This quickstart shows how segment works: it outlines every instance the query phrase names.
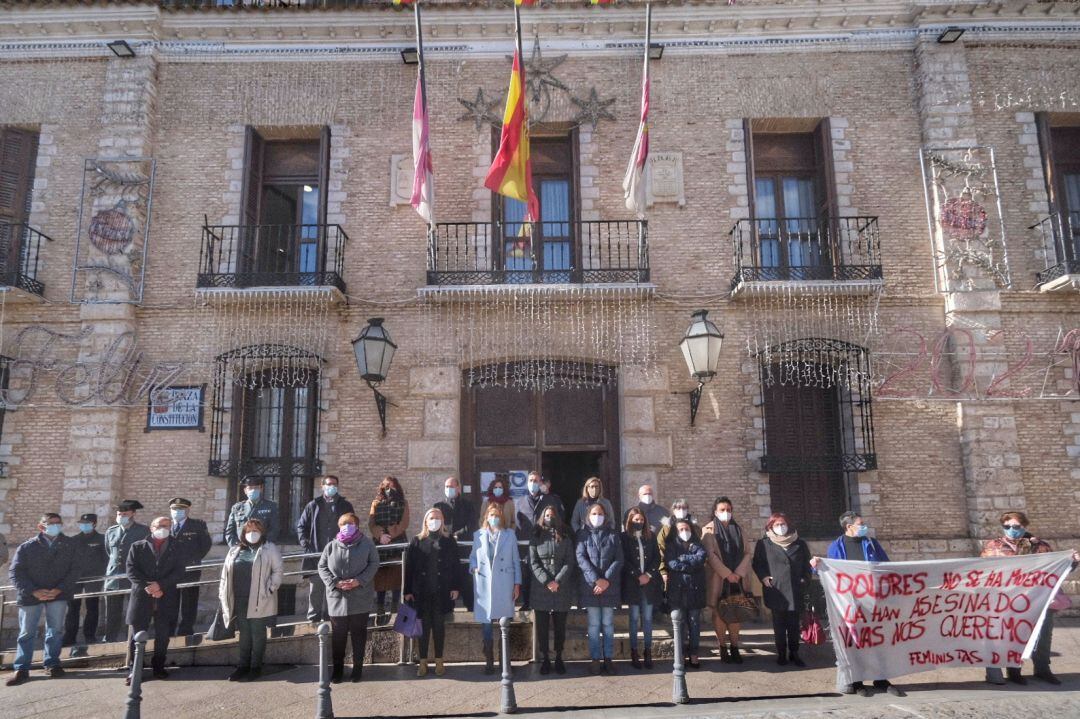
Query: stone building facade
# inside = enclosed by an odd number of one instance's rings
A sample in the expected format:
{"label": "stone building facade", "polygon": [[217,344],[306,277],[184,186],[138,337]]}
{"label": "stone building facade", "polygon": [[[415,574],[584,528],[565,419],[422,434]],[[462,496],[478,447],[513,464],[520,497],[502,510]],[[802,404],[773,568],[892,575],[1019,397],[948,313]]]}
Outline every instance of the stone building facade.
{"label": "stone building facade", "polygon": [[[447,474],[459,474],[474,494],[491,474],[543,467],[570,501],[594,471],[624,509],[644,482],[655,484],[662,502],[684,496],[705,517],[716,495],[730,495],[744,524],[759,533],[771,511],[789,511],[815,540],[834,533],[836,509],[858,508],[897,558],[963,555],[996,529],[997,514],[1012,507],[1029,512],[1037,534],[1066,547],[1080,538],[1080,404],[1075,371],[1080,234],[1080,6],[1074,3],[792,0],[654,4],[653,39],[664,51],[652,62],[650,202],[645,225],[625,209],[621,182],[637,127],[645,7],[636,1],[595,8],[555,0],[522,10],[534,138],[545,216],[530,238],[484,186],[513,50],[513,18],[505,4],[425,0],[425,49],[438,224],[430,234],[411,207],[411,115],[416,70],[400,52],[416,45],[412,14],[383,3],[159,3],[5,2],[0,10],[0,120],[11,184],[24,184],[26,201],[1,213],[9,249],[1,314],[7,405],[0,438],[0,531],[17,538],[30,532],[40,511],[58,507],[67,521],[132,496],[157,513],[171,496],[186,496],[219,534],[241,474],[264,473],[294,506],[311,496],[317,472],[339,474],[346,495],[364,507],[382,475],[398,476],[412,502],[433,503]],[[389,401],[386,433],[348,344],[372,317],[381,317],[399,349],[380,391]],[[693,312],[704,307],[725,336],[716,376],[705,385],[691,426],[688,395],[695,386],[678,346]],[[200,387],[202,429],[147,430],[158,385]],[[135,172],[112,190],[100,186],[103,166]],[[19,176],[19,137],[32,149],[30,170]]]}

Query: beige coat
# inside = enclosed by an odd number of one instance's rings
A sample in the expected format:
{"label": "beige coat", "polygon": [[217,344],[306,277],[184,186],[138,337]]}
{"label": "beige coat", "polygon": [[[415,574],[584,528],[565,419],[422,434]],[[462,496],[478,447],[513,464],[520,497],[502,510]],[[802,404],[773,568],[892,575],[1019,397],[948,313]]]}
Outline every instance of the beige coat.
{"label": "beige coat", "polygon": [[[254,619],[271,617],[277,615],[277,590],[281,584],[283,576],[283,561],[279,550],[273,543],[267,542],[257,549],[252,568],[247,618]],[[221,571],[219,586],[219,598],[222,609],[222,617],[227,627],[234,619],[233,567],[235,559],[241,548],[239,545],[230,548]]]}
{"label": "beige coat", "polygon": [[714,531],[714,525],[712,520],[703,526],[701,541],[707,556],[706,570],[707,578],[707,605],[714,608],[721,595],[724,577],[733,572],[744,578],[743,589],[749,589],[749,585],[745,580],[750,573],[753,548],[747,539],[740,524],[739,528],[745,553],[737,567],[729,568],[724,565]]}

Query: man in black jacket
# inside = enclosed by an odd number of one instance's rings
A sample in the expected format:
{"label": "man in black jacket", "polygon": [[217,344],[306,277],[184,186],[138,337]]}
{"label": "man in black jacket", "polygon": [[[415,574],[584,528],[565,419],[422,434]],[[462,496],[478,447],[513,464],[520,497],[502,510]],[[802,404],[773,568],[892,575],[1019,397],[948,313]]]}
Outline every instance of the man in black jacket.
{"label": "man in black jacket", "polygon": [[[321,494],[306,505],[298,521],[296,528],[299,541],[305,553],[321,553],[325,547],[338,533],[338,520],[343,514],[354,513],[353,504],[339,495],[339,480],[334,474],[321,477]],[[326,587],[316,573],[309,577],[309,600],[307,614],[308,620],[314,624],[329,618],[325,611],[326,599]],[[311,557],[303,560],[303,570],[313,572],[317,570],[319,557]]]}
{"label": "man in black jacket", "polygon": [[[181,546],[171,535],[171,520],[167,517],[157,517],[150,525],[151,536],[133,544],[127,558],[126,569],[131,586],[126,620],[131,627],[129,653],[134,656],[134,637],[138,632],[147,630],[152,623],[154,627],[154,648],[151,663],[154,678],[165,678],[169,675],[165,669],[170,629],[176,615],[179,598],[177,584],[183,580],[185,569],[185,557]],[[130,673],[125,683],[130,684],[132,677]]]}
{"label": "man in black jacket", "polygon": [[[478,527],[478,509],[471,501],[462,495],[460,483],[456,477],[450,476],[444,482],[444,500],[434,504],[443,514],[445,522],[455,542],[472,542],[473,536]],[[472,578],[468,576],[467,564],[461,564],[462,575],[459,582],[461,589],[460,595],[464,606],[469,612],[473,611],[473,585]],[[459,558],[468,558],[472,546],[464,547],[458,545]]]}
{"label": "man in black jacket", "polygon": [[64,672],[60,665],[61,642],[67,603],[74,592],[79,571],[75,544],[61,533],[63,526],[61,517],[54,513],[43,514],[38,525],[39,534],[21,544],[17,549],[8,572],[17,593],[19,628],[16,656],[13,665],[15,672],[6,682],[6,686],[15,686],[28,680],[40,618],[44,612],[46,625],[43,663],[45,672],[50,678],[62,676]]}
{"label": "man in black jacket", "polygon": [[[200,563],[210,551],[212,540],[205,521],[188,517],[192,504],[190,500],[178,497],[169,500],[170,513],[172,522],[171,535],[183,552],[185,564],[189,566]],[[179,599],[177,605],[178,617],[174,619],[175,629],[173,636],[190,636],[194,634],[194,626],[197,615],[200,590],[199,586],[179,588]],[[199,581],[201,574],[197,569],[185,573],[182,581],[186,583]]]}
{"label": "man in black jacket", "polygon": [[[105,537],[95,529],[99,517],[93,513],[87,513],[80,516],[78,524],[79,533],[70,539],[77,549],[77,562],[80,569],[79,579],[102,577],[105,573],[108,561],[108,555],[105,545]],[[83,599],[69,599],[63,641],[63,646],[72,646],[70,657],[87,657],[87,646],[97,641],[97,629],[99,617],[100,597],[85,598],[86,613],[83,622],[83,643],[78,643],[78,633]],[[76,593],[101,591],[103,584],[99,582],[77,584]]]}

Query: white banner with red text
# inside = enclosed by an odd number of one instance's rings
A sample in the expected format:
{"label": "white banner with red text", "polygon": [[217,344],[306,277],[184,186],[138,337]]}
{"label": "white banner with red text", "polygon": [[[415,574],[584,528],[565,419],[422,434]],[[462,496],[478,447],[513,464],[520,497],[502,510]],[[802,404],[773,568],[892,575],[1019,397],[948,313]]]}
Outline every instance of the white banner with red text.
{"label": "white banner with red text", "polygon": [[1050,601],[1071,571],[1070,551],[1017,556],[878,563],[824,559],[816,566],[826,595],[832,637],[839,671],[850,682],[886,679],[942,667],[1017,667],[1032,653]]}

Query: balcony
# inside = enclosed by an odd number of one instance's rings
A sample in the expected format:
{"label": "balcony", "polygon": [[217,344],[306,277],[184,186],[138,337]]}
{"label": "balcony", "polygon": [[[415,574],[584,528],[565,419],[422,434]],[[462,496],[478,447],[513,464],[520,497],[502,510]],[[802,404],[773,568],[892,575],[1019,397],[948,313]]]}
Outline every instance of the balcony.
{"label": "balcony", "polygon": [[738,221],[730,233],[734,253],[735,273],[731,283],[732,296],[764,290],[771,287],[784,286],[796,292],[803,288],[827,287],[839,294],[872,294],[881,287],[880,242],[877,217],[840,217],[824,220],[809,218],[758,218]]}
{"label": "balcony", "polygon": [[43,241],[51,241],[51,238],[23,223],[0,222],[0,286],[4,291],[19,290],[9,297],[9,301],[20,297],[38,299],[44,296],[44,284],[37,279],[40,260],[40,252]]}
{"label": "balcony", "polygon": [[348,237],[339,225],[204,225],[197,285],[199,289],[334,288],[343,296],[347,288],[343,279],[344,249]]}
{"label": "balcony", "polygon": [[1080,211],[1054,213],[1030,228],[1039,232],[1043,247],[1054,247],[1053,252],[1046,252],[1046,270],[1037,273],[1037,282],[1040,292],[1049,292],[1080,289]]}
{"label": "balcony", "polygon": [[371,0],[159,0],[162,6],[168,8],[194,9],[267,8],[318,8],[337,9],[370,6],[374,4]]}
{"label": "balcony", "polygon": [[518,223],[486,222],[439,223],[429,232],[427,281],[428,286],[540,284],[638,284],[649,282],[647,222],[638,220]]}

